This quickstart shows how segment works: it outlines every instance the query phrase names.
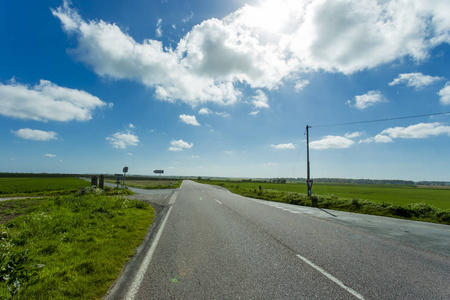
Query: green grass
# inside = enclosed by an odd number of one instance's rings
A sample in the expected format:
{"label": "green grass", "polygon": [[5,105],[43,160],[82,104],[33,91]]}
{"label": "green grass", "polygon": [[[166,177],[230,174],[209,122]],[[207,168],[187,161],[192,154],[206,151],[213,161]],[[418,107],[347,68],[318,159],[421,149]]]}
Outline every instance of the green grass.
{"label": "green grass", "polygon": [[[319,183],[314,183],[312,189],[315,195],[335,195],[341,198],[358,198],[368,200],[379,203],[387,202],[397,205],[405,205],[415,203],[425,203],[441,209],[450,209],[450,189],[434,188],[422,188],[414,186],[400,185],[356,184],[341,184]],[[269,189],[292,192],[303,193],[307,192],[306,184],[292,183],[283,184],[271,183],[245,182],[237,182],[217,181],[216,184],[222,182],[225,187],[239,185],[240,188],[256,189],[260,186],[264,189]],[[204,183],[209,183],[214,184],[213,181],[201,181]]]}
{"label": "green grass", "polygon": [[[119,275],[124,265],[141,242],[154,216],[154,210],[146,203],[128,199],[118,196],[99,196],[91,194],[83,196],[74,195],[35,200],[26,204],[25,200],[7,201],[8,210],[24,214],[0,226],[0,279],[0,299],[6,299],[11,296],[8,286],[15,294],[15,299],[100,299]],[[15,291],[16,282],[20,282],[20,289]]]}
{"label": "green grass", "polygon": [[[130,179],[126,179],[125,181],[125,185],[131,187],[141,188],[146,189],[173,189],[178,188],[182,185],[182,180],[173,180],[175,181],[165,180],[150,180]],[[108,180],[107,182],[111,183],[115,183],[115,181]],[[171,183],[172,181],[172,186],[171,187]]]}
{"label": "green grass", "polygon": [[[313,186],[314,198],[318,201],[319,207],[370,214],[397,217],[438,223],[450,224],[450,189],[421,188],[412,186],[398,185],[341,184],[333,184],[319,183]],[[306,184],[284,184],[249,182],[217,181],[204,180],[198,182],[223,186],[233,192],[244,196],[268,200],[308,206],[312,206],[311,199],[306,196]]]}
{"label": "green grass", "polygon": [[84,180],[74,177],[5,177],[0,177],[0,197],[19,196],[27,196],[28,194],[41,195],[43,196],[67,194],[75,192],[79,189],[90,185],[90,183]]}

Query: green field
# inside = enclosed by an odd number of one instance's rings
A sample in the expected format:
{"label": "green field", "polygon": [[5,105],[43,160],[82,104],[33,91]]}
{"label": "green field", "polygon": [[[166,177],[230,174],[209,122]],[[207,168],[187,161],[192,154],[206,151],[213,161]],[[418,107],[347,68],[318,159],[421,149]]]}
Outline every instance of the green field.
{"label": "green field", "polygon": [[[388,184],[383,185],[379,184],[344,184],[322,183],[314,183],[312,189],[313,193],[319,195],[335,195],[341,198],[357,198],[381,203],[385,202],[400,205],[405,205],[413,203],[425,203],[443,209],[450,209],[450,188],[438,188]],[[257,189],[260,185],[264,189],[269,189],[301,193],[307,193],[307,188],[305,183],[288,183],[284,184],[272,183],[244,182],[231,182],[223,181],[224,185],[237,185],[241,188]]]}
{"label": "green field", "polygon": [[[425,203],[443,209],[450,209],[450,188],[438,188],[410,186],[406,185],[388,184],[352,184],[314,183],[312,189],[313,193],[319,195],[335,195],[340,198],[358,198],[362,200],[368,200],[380,203],[385,202],[400,205],[405,205],[413,203]],[[240,188],[251,189],[258,189],[260,185],[264,189],[268,189],[291,192],[302,193],[307,193],[306,183],[288,183],[284,184],[280,183],[232,182],[222,181],[224,187],[231,186],[235,186],[239,185]],[[203,181],[205,184],[209,181]]]}
{"label": "green field", "polygon": [[309,206],[362,213],[441,223],[450,225],[450,190],[444,187],[436,188],[389,184],[350,184],[318,183],[313,186],[313,196],[308,198],[306,184],[300,183],[275,183],[240,181],[225,181],[201,180],[197,182],[218,185],[226,188],[232,192],[243,196],[298,205]]}
{"label": "green field", "polygon": [[45,192],[63,191],[74,190],[89,186],[90,183],[75,177],[0,177],[0,196],[20,195],[21,194],[36,193],[40,195],[45,194],[49,194]]}

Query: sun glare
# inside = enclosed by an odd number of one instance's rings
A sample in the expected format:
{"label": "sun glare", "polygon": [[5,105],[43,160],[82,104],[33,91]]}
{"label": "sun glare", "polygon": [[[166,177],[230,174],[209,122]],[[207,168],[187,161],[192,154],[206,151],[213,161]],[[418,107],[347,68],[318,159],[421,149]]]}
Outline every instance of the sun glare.
{"label": "sun glare", "polygon": [[283,1],[271,0],[267,0],[261,2],[259,6],[255,7],[249,17],[251,18],[251,23],[253,23],[255,27],[257,27],[269,32],[276,33],[282,31],[284,26],[286,23],[289,13],[289,6]]}

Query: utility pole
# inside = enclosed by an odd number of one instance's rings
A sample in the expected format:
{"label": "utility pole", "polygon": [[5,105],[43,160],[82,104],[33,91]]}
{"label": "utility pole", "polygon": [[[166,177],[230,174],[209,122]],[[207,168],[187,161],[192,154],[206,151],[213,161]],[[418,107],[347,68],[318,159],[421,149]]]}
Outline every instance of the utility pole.
{"label": "utility pole", "polygon": [[[312,194],[312,190],[313,180],[311,180],[310,175],[310,169],[309,150],[309,128],[311,128],[311,126],[306,125],[306,134],[307,154],[307,181],[306,179],[307,187],[307,196],[311,198]],[[312,205],[313,207],[317,207],[318,206],[317,199],[310,199],[312,200]]]}

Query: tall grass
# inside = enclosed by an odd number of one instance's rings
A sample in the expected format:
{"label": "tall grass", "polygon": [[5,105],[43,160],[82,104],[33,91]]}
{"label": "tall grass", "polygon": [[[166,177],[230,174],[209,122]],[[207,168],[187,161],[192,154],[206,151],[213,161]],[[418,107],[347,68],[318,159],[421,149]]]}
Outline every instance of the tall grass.
{"label": "tall grass", "polygon": [[0,226],[1,239],[0,244],[0,278],[0,299],[7,299],[13,296],[18,299],[98,299],[102,297],[120,273],[126,261],[131,257],[143,238],[154,217],[154,211],[148,204],[118,196],[112,197],[92,195],[82,196],[62,196],[46,200],[32,212],[21,216]]}

